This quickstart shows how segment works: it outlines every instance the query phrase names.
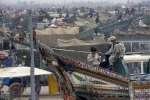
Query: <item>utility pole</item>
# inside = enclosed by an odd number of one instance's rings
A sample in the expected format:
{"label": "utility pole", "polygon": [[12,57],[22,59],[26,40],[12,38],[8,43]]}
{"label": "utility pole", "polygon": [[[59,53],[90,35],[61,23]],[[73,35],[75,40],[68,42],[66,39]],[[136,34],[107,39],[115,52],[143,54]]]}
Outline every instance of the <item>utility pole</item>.
{"label": "utility pole", "polygon": [[35,75],[34,74],[35,72],[34,67],[35,69],[34,58],[34,45],[33,40],[32,27],[32,10],[29,10],[28,13],[29,17],[28,15],[29,19],[29,26],[30,40],[30,44],[31,48],[30,49],[31,61],[31,65],[30,74],[31,88],[31,100],[36,100],[35,87]]}
{"label": "utility pole", "polygon": [[129,86],[129,92],[130,100],[135,100],[134,96],[134,92],[133,83],[130,75],[129,78],[130,79],[128,84]]}

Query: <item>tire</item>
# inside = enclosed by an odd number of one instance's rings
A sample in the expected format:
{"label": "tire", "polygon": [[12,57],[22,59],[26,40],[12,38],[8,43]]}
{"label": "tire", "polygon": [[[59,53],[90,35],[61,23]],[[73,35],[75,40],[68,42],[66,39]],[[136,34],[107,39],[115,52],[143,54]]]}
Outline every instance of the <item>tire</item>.
{"label": "tire", "polygon": [[19,97],[23,94],[24,90],[24,86],[20,83],[19,82],[15,82],[11,84],[9,88],[9,90],[11,97]]}

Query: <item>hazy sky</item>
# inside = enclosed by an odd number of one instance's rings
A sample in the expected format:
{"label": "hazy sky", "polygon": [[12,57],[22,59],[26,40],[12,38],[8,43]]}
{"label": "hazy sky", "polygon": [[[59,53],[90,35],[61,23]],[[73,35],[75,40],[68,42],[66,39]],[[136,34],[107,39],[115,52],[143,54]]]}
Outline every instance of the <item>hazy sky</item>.
{"label": "hazy sky", "polygon": [[[70,2],[84,2],[89,1],[93,2],[98,1],[104,1],[118,3],[123,2],[121,3],[125,3],[129,0],[0,0],[0,2],[1,2],[5,3],[3,2],[8,3],[13,3],[25,1],[26,2],[31,2],[32,1],[38,3],[47,3],[45,2],[52,3],[61,3],[62,2],[64,3],[67,2],[65,3]],[[143,1],[141,0],[130,0],[128,1],[136,2]]]}

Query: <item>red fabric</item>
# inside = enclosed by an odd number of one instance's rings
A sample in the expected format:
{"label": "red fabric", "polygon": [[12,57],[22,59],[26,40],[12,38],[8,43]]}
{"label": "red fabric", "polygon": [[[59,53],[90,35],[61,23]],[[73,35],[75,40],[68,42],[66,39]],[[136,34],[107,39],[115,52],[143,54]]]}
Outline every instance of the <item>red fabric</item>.
{"label": "red fabric", "polygon": [[0,51],[0,60],[6,59],[5,58],[9,55],[4,51]]}
{"label": "red fabric", "polygon": [[71,100],[71,98],[66,92],[64,95],[64,100]]}

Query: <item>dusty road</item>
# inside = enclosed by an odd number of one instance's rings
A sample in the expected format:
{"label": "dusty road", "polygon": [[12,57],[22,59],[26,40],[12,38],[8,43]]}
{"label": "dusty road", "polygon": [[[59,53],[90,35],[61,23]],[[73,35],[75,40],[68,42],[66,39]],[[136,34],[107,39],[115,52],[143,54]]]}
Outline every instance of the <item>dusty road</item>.
{"label": "dusty road", "polygon": [[[42,98],[41,96],[39,100],[63,100],[63,98],[58,96],[42,96]],[[29,100],[29,97],[20,97],[22,98],[17,98],[13,100]]]}

